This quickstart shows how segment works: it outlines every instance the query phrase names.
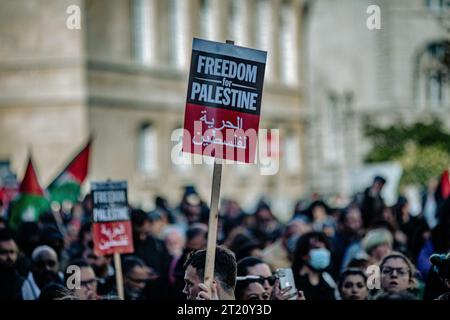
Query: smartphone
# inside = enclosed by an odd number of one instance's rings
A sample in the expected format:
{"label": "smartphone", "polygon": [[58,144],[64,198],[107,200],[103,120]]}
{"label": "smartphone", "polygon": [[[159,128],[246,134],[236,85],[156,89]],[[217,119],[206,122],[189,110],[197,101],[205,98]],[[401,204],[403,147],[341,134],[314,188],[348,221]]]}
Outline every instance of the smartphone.
{"label": "smartphone", "polygon": [[[279,278],[280,288],[283,289],[288,287],[292,287],[289,293],[292,294],[296,293],[297,295],[297,290],[295,284],[293,273],[291,268],[282,268],[276,270],[277,277]],[[290,298],[290,300],[296,300],[298,296],[293,296],[295,297]]]}

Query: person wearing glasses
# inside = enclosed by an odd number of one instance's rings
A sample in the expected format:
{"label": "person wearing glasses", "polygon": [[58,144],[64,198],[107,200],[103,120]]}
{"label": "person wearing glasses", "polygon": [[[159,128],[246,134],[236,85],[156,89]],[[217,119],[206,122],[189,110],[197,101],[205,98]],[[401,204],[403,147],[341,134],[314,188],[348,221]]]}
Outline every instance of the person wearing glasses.
{"label": "person wearing glasses", "polygon": [[89,242],[88,246],[83,252],[82,258],[91,266],[94,271],[98,281],[97,289],[97,293],[102,296],[109,295],[114,291],[115,281],[115,273],[114,269],[111,264],[112,260],[112,255],[98,255],[94,253],[93,246],[93,242]]}
{"label": "person wearing glasses", "polygon": [[411,261],[402,253],[394,251],[382,259],[380,265],[380,279],[381,291],[375,295],[375,298],[384,294],[384,293],[397,294],[404,294],[408,293],[414,288],[416,283],[415,274],[415,268]]}
{"label": "person wearing glasses", "polygon": [[266,280],[260,276],[249,275],[245,276],[238,276],[237,279],[235,291],[235,296],[237,300],[270,300],[270,295],[265,289],[263,285]]}
{"label": "person wearing glasses", "polygon": [[[289,293],[290,287],[282,289],[279,286],[279,281],[276,276],[272,274],[269,265],[259,258],[253,257],[246,257],[237,262],[237,273],[238,277],[247,277],[254,282],[259,283],[268,295],[270,300],[287,300],[292,298],[296,295],[299,300],[304,300],[304,295],[302,291],[299,291],[297,295]],[[255,289],[256,291],[260,291],[257,285],[253,284],[247,286],[243,289]]]}
{"label": "person wearing glasses", "polygon": [[240,277],[251,276],[255,276],[262,280],[260,282],[266,292],[271,296],[276,279],[272,274],[271,270],[268,264],[267,264],[262,260],[258,258],[249,256],[242,259],[238,261],[237,266],[237,275]]}
{"label": "person wearing glasses", "polygon": [[[75,286],[71,291],[72,291],[73,296],[81,300],[99,300],[100,296],[97,294],[97,290],[98,280],[92,267],[84,260],[79,260],[72,261],[67,268],[72,266],[76,266],[79,268],[80,274],[79,272],[80,278],[79,287]],[[67,277],[73,274],[70,272],[66,271],[65,275]],[[68,285],[70,281],[66,278],[66,282]]]}
{"label": "person wearing glasses", "polygon": [[62,284],[62,277],[59,272],[59,263],[56,251],[49,246],[43,245],[44,246],[39,246],[33,250],[31,257],[31,269],[21,288],[22,296],[23,300],[38,300],[41,290],[48,284],[53,282]]}

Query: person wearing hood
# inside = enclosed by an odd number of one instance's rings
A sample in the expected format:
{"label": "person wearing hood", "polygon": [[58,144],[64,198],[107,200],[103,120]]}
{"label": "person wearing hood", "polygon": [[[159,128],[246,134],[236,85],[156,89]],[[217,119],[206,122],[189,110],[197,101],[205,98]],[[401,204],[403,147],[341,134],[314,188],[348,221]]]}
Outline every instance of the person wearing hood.
{"label": "person wearing hood", "polygon": [[300,237],[297,243],[294,255],[294,261],[292,267],[296,288],[303,291],[305,296],[309,300],[335,300],[339,298],[337,286],[330,274],[326,271],[330,266],[331,259],[330,246],[329,242],[325,234],[321,232],[309,232]]}

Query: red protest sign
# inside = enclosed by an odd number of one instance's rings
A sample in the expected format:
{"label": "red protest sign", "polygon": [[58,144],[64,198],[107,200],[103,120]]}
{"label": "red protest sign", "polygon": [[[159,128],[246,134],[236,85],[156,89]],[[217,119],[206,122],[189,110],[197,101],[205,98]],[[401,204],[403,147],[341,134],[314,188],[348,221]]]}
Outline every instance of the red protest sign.
{"label": "red protest sign", "polygon": [[107,255],[117,253],[130,253],[134,252],[131,222],[130,223],[127,195],[127,185],[126,181],[119,181],[115,182],[109,181],[107,182],[95,182],[91,183],[91,188],[93,203],[93,232],[94,252],[98,255]]}
{"label": "red protest sign", "polygon": [[255,158],[265,66],[267,53],[263,51],[199,39],[194,39],[193,44],[184,124],[183,143],[183,152],[198,154],[247,163],[253,163]]}

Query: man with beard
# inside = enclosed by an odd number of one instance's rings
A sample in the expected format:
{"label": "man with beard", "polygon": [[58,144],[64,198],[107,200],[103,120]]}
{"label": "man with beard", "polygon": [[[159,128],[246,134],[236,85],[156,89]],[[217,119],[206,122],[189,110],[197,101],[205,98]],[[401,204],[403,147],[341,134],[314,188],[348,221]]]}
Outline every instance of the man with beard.
{"label": "man with beard", "polygon": [[21,300],[21,286],[23,282],[22,277],[18,273],[15,267],[18,256],[18,248],[11,231],[6,229],[1,229],[0,232],[0,300]]}
{"label": "man with beard", "polygon": [[31,257],[32,259],[31,269],[21,288],[22,296],[24,300],[37,300],[39,297],[41,289],[53,282],[62,284],[62,277],[58,274],[59,264],[56,252],[51,247],[43,245],[36,248],[33,252]]}

